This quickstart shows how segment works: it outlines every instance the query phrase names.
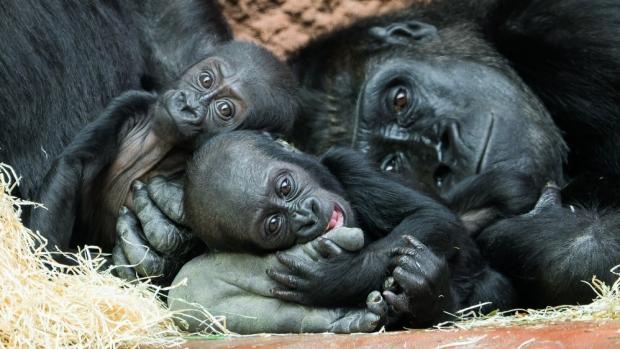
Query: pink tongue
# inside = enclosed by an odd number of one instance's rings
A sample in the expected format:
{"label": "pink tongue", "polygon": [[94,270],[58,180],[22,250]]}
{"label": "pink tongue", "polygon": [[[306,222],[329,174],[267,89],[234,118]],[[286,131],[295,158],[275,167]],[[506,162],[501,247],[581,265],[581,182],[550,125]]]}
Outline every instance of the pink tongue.
{"label": "pink tongue", "polygon": [[334,228],[336,225],[338,221],[339,214],[337,210],[337,209],[334,208],[329,222],[326,230],[328,231]]}

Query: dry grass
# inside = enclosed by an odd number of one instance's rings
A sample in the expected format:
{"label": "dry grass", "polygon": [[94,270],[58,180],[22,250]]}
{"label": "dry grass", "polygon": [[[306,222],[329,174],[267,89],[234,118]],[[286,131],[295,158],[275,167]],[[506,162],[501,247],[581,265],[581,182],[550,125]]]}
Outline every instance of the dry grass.
{"label": "dry grass", "polygon": [[[572,321],[603,321],[620,319],[620,277],[610,286],[594,277],[588,284],[597,296],[592,303],[584,305],[567,305],[537,309],[520,309],[504,312],[496,312],[484,315],[477,312],[480,306],[476,306],[461,310],[454,315],[456,320],[436,325],[440,329],[469,329],[481,327],[496,327],[541,325]],[[620,265],[611,270],[615,275],[619,275]]]}
{"label": "dry grass", "polygon": [[[22,205],[36,205],[11,196],[11,192],[17,184],[16,176],[9,166],[0,163],[0,281],[0,348],[52,348],[61,347],[84,348],[107,348],[149,346],[154,347],[180,346],[189,335],[201,337],[211,333],[228,334],[223,325],[224,319],[215,319],[205,311],[200,317],[205,319],[206,332],[198,334],[188,334],[177,327],[182,312],[170,312],[162,300],[161,289],[143,280],[130,283],[112,276],[111,269],[103,269],[104,260],[97,249],[91,248],[76,254],[65,254],[77,263],[70,267],[56,263],[51,253],[43,247],[45,242],[41,236],[24,227],[19,217]],[[455,313],[455,320],[438,325],[439,329],[467,329],[489,326],[509,326],[538,325],[569,321],[588,321],[620,319],[620,278],[610,287],[594,277],[590,285],[598,297],[590,304],[579,306],[562,306],[536,310],[528,309],[485,315],[478,314],[476,306]]]}
{"label": "dry grass", "polygon": [[[0,348],[53,348],[62,347],[85,348],[99,348],[134,347],[145,345],[156,347],[181,345],[185,334],[174,324],[179,314],[169,311],[161,299],[161,289],[147,282],[127,282],[113,276],[110,269],[103,270],[104,260],[95,248],[65,255],[75,261],[77,265],[68,267],[55,262],[51,253],[44,248],[44,239],[23,226],[20,218],[21,206],[34,204],[22,201],[10,194],[17,183],[15,174],[9,166],[0,163]],[[215,332],[226,331],[217,323],[212,323],[211,330]],[[215,320],[205,313],[208,322]]]}

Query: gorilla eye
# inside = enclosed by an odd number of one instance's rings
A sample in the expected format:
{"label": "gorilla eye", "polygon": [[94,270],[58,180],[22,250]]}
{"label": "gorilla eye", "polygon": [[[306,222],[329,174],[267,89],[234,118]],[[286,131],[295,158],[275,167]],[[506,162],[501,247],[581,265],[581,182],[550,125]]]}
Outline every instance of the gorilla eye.
{"label": "gorilla eye", "polygon": [[267,234],[268,235],[272,235],[278,232],[280,229],[282,225],[282,216],[280,215],[273,215],[269,217],[268,217],[265,223],[265,230]]}
{"label": "gorilla eye", "polygon": [[403,87],[399,87],[394,94],[393,100],[392,102],[393,108],[396,113],[399,113],[406,108],[409,104],[409,95],[407,90]]}
{"label": "gorilla eye", "polygon": [[235,107],[234,106],[230,101],[225,100],[221,100],[221,101],[216,102],[216,109],[218,114],[222,119],[227,120],[233,117],[235,111]]}
{"label": "gorilla eye", "polygon": [[285,178],[280,182],[279,187],[279,192],[283,197],[287,197],[292,191],[292,184],[290,179],[289,178]]}
{"label": "gorilla eye", "polygon": [[401,155],[397,154],[391,154],[386,157],[385,157],[381,163],[381,170],[387,172],[393,172],[395,173],[400,172],[403,166],[403,160]]}
{"label": "gorilla eye", "polygon": [[204,71],[206,72],[202,72],[199,76],[199,81],[202,87],[206,89],[210,89],[213,85],[214,79],[213,73],[209,71]]}

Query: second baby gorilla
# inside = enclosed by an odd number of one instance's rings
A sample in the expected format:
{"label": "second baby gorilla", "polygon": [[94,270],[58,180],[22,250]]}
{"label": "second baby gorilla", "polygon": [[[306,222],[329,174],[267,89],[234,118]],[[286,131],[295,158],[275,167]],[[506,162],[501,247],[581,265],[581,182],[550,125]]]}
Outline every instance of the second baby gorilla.
{"label": "second baby gorilla", "polygon": [[279,284],[271,291],[273,296],[287,301],[309,305],[330,307],[360,305],[373,290],[380,290],[391,271],[396,287],[384,292],[385,298],[398,313],[407,314],[413,326],[427,326],[442,320],[445,313],[473,304],[490,301],[493,308],[506,308],[512,305],[513,296],[510,284],[501,276],[489,268],[457,216],[441,204],[422,193],[402,185],[379,172],[359,154],[351,150],[337,149],[327,152],[320,160],[281,144],[266,135],[245,130],[215,136],[196,151],[188,165],[184,199],[186,225],[211,248],[220,251],[262,253],[285,250],[297,244],[305,243],[339,227],[358,227],[365,231],[367,244],[359,253],[332,252],[337,246],[326,239],[319,243],[323,257],[315,261],[305,261],[283,253],[277,255],[282,265],[268,271],[269,276]]}

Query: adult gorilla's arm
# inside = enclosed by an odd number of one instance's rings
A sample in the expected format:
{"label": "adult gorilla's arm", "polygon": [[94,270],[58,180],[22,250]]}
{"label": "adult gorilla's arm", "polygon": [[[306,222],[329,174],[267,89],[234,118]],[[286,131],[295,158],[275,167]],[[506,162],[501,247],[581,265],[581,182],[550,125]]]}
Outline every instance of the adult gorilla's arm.
{"label": "adult gorilla's arm", "polygon": [[39,230],[48,240],[48,246],[56,246],[62,250],[66,250],[69,246],[84,188],[92,184],[97,175],[109,164],[117,153],[120,146],[121,130],[129,117],[136,117],[147,113],[148,108],[157,98],[155,94],[139,91],[128,91],[114,100],[96,120],[85,127],[54,162],[52,167],[46,176],[38,192],[37,201],[45,205],[46,209],[40,208],[33,210],[27,222],[33,230]]}
{"label": "adult gorilla's arm", "polygon": [[[373,331],[383,324],[386,315],[387,305],[378,292],[371,292],[366,299],[366,308],[321,308],[304,306],[279,300],[272,297],[269,290],[277,285],[266,275],[266,271],[279,263],[274,254],[259,256],[247,254],[214,253],[200,256],[192,260],[183,267],[173,283],[178,285],[171,289],[169,295],[169,303],[172,310],[203,308],[208,310],[213,316],[226,316],[227,327],[232,331],[244,334],[267,332],[276,333],[327,332],[345,333]],[[328,233],[326,237],[344,249],[357,250],[363,246],[363,234],[360,229],[342,228]],[[297,245],[286,252],[301,259],[310,261],[318,259],[321,248],[316,240],[303,245]],[[200,322],[204,320],[199,313],[189,312],[197,318],[187,317],[191,330],[200,330]]]}

